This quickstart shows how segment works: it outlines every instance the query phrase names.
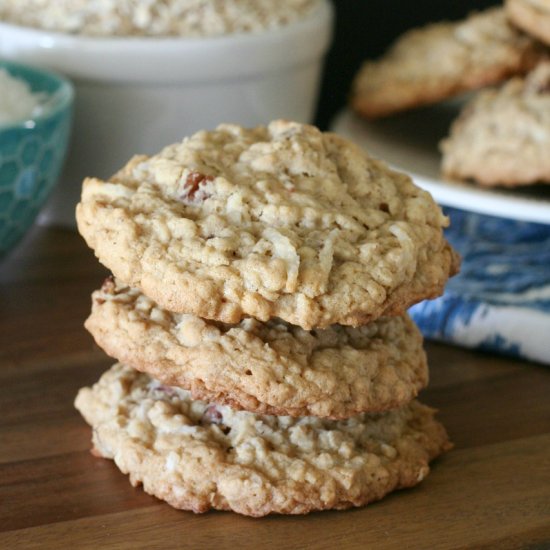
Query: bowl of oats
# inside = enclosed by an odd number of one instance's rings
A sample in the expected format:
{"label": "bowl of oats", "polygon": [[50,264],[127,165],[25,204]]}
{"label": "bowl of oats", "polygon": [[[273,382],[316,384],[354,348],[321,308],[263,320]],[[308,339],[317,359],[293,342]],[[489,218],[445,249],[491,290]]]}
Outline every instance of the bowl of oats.
{"label": "bowl of oats", "polygon": [[331,40],[333,12],[330,0],[134,0],[127,2],[80,0],[4,0],[0,5],[0,56],[26,61],[58,71],[72,79],[76,89],[75,124],[74,140],[60,187],[47,211],[47,222],[74,225],[74,205],[78,202],[80,183],[85,176],[109,177],[125,159],[136,153],[151,154],[167,143],[177,141],[199,129],[216,127],[223,120],[251,127],[280,117],[305,122],[313,120],[323,59]]}
{"label": "bowl of oats", "polygon": [[73,97],[73,87],[67,80],[50,72],[36,69],[25,65],[0,60],[0,257],[6,254],[21,238],[34,221],[39,211],[54,188],[59,176],[67,148],[69,138]]}

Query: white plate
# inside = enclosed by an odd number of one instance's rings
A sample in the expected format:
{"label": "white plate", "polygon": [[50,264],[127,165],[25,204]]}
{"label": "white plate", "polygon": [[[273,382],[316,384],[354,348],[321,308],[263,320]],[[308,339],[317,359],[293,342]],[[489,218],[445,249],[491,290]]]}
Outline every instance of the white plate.
{"label": "white plate", "polygon": [[394,168],[409,173],[417,184],[431,193],[438,203],[445,205],[479,213],[518,220],[550,224],[550,185],[535,185],[528,188],[508,189],[484,188],[467,183],[443,181],[440,177],[439,170],[440,157],[437,144],[447,133],[451,122],[458,112],[457,102],[448,102],[437,106],[414,111],[385,119],[374,121],[364,120],[348,110],[343,111],[334,120],[331,130],[350,139],[366,150],[373,156],[384,160]]}

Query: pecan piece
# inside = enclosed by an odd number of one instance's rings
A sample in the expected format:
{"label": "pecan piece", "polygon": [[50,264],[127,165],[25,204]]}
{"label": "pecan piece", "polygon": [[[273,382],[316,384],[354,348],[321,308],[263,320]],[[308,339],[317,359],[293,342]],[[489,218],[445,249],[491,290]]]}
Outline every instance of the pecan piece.
{"label": "pecan piece", "polygon": [[[101,290],[104,294],[113,295],[115,294],[115,281],[113,275],[109,275],[109,276],[105,278],[101,286]],[[100,297],[95,297],[95,302],[100,305],[104,304],[106,300]]]}
{"label": "pecan piece", "polygon": [[222,424],[223,417],[221,413],[215,404],[209,404],[206,408],[203,414],[201,421],[201,425],[218,424]]}
{"label": "pecan piece", "polygon": [[176,395],[176,390],[172,387],[167,385],[161,384],[154,388],[155,390],[164,394],[169,397]]}
{"label": "pecan piece", "polygon": [[179,198],[182,202],[186,203],[195,202],[206,199],[208,195],[203,190],[204,185],[214,180],[213,176],[203,174],[199,172],[190,172],[184,182],[182,192]]}

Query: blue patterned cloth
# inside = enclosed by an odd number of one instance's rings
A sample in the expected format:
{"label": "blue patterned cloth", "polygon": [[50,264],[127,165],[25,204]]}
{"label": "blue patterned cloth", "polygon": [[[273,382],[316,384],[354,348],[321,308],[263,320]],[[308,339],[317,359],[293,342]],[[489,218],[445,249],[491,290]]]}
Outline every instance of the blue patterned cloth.
{"label": "blue patterned cloth", "polygon": [[410,309],[411,315],[427,338],[445,341],[472,348],[488,350],[550,364],[550,225],[521,222],[480,215],[449,208],[445,211],[451,218],[452,225],[446,232],[447,238],[462,256],[461,272],[448,282],[445,294],[436,300],[419,303]]}

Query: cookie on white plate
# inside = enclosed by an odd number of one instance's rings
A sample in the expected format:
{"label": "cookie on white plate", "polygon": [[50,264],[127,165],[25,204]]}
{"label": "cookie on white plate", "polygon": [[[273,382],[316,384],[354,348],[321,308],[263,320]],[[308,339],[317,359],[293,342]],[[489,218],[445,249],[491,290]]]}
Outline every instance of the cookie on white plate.
{"label": "cookie on white plate", "polygon": [[497,7],[473,14],[461,21],[441,22],[410,30],[397,39],[391,47],[379,60],[365,62],[354,80],[351,98],[351,104],[355,111],[368,118],[375,118],[434,103],[466,91],[482,87],[528,71],[540,58],[544,50],[537,42],[508,23],[503,8]]}
{"label": "cookie on white plate", "polygon": [[451,127],[449,136],[441,142],[442,160],[442,174],[448,179],[471,180],[486,186],[521,186],[539,182],[550,183],[550,61],[541,64],[524,79],[516,78],[507,83],[500,89],[482,91],[467,104]]}

